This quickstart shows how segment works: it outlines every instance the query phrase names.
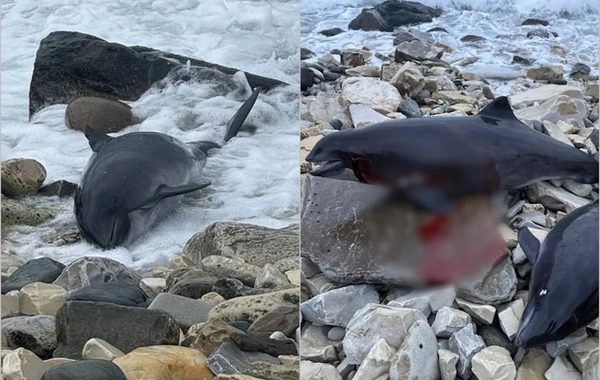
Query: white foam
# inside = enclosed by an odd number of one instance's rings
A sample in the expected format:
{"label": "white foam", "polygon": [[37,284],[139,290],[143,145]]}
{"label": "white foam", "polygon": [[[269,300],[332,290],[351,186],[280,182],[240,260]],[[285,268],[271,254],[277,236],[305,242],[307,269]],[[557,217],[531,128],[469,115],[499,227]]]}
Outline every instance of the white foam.
{"label": "white foam", "polygon": [[[83,134],[68,129],[64,122],[65,105],[54,105],[40,112],[28,123],[28,91],[38,42],[53,30],[70,30],[91,34],[110,41],[130,45],[143,45],[220,64],[279,79],[292,84],[298,84],[299,4],[295,1],[255,1],[169,0],[124,2],[120,1],[21,0],[2,2],[2,159],[25,157],[38,159],[47,169],[47,182],[63,179],[78,183],[91,151]],[[36,197],[26,202],[58,209],[58,218],[39,227],[17,227],[5,237],[10,239],[16,252],[27,259],[46,255],[66,263],[84,255],[96,255],[114,258],[136,269],[145,270],[164,263],[181,252],[184,245],[191,236],[215,221],[235,221],[279,228],[298,222],[299,186],[298,157],[298,100],[295,86],[259,95],[259,99],[246,121],[257,128],[254,134],[244,131],[208,158],[204,173],[211,186],[185,199],[185,204],[154,230],[129,249],[121,248],[105,252],[84,242],[61,246],[51,243],[57,235],[75,229],[72,200]],[[222,144],[226,123],[242,103],[242,88],[234,94],[227,94],[210,84],[185,83],[150,90],[137,101],[129,103],[137,114],[145,119],[141,124],[128,128],[117,135],[134,131],[155,131],[165,133],[184,141],[208,140]]]}

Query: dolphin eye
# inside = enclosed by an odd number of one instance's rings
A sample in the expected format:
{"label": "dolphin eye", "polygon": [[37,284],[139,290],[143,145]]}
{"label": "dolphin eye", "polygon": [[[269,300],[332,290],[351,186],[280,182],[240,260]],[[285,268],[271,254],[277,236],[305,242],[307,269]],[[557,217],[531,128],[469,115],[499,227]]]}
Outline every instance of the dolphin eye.
{"label": "dolphin eye", "polygon": [[547,289],[542,289],[539,294],[539,296],[545,296],[547,293]]}

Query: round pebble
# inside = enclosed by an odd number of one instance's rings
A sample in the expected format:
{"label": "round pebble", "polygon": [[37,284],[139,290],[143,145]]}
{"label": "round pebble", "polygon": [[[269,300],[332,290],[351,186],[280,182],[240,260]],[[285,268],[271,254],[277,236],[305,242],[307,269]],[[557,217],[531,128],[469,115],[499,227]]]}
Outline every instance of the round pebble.
{"label": "round pebble", "polygon": [[337,341],[341,341],[344,339],[346,331],[344,328],[336,326],[332,328],[328,331],[327,336],[330,340]]}

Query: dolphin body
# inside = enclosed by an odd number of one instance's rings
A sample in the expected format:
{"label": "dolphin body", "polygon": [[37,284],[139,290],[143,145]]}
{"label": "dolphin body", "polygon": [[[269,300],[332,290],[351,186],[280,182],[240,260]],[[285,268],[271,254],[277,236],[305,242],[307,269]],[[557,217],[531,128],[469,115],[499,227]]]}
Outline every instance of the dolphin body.
{"label": "dolphin body", "polygon": [[[210,185],[208,181],[202,179],[202,170],[205,164],[208,150],[220,147],[216,143],[205,141],[185,143],[165,134],[150,132],[135,132],[116,137],[109,136],[86,125],[84,132],[94,153],[87,164],[80,184],[75,192],[75,213],[79,229],[86,240],[105,249],[129,244],[158,224],[162,219],[179,205],[182,195],[198,190]],[[256,89],[240,108],[228,123],[225,139],[226,142],[237,134],[257,99],[260,89]]]}
{"label": "dolphin body", "polygon": [[514,190],[542,180],[557,179],[570,179],[583,183],[598,183],[598,162],[593,157],[533,129],[519,121],[514,114],[506,97],[498,97],[475,116],[415,118],[377,123],[364,128],[341,131],[327,135],[321,138],[306,158],[307,162],[320,162],[325,164],[311,171],[312,175],[391,186],[403,197],[427,210],[434,212],[447,212],[454,209],[450,198],[476,194],[489,194],[501,190]]}
{"label": "dolphin body", "polygon": [[518,240],[526,255],[533,264],[530,281],[528,301],[515,340],[517,345],[524,348],[530,348],[565,338],[576,331],[592,322],[600,314],[598,309],[599,283],[598,277],[599,263],[598,253],[599,245],[599,206],[597,201],[577,209],[562,219],[548,234],[541,245],[526,227],[519,231]]}

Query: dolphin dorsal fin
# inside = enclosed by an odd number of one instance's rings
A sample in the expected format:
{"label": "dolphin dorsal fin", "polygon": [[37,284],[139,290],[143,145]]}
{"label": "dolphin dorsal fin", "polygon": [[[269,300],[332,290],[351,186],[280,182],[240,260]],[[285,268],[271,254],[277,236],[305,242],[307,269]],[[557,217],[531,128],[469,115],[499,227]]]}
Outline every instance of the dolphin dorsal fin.
{"label": "dolphin dorsal fin", "polygon": [[479,116],[488,117],[496,119],[511,119],[518,120],[514,114],[507,97],[503,96],[498,97],[481,110],[480,110],[478,114]]}
{"label": "dolphin dorsal fin", "polygon": [[84,128],[84,134],[88,140],[90,146],[93,152],[98,152],[101,147],[108,142],[114,139],[114,138],[106,134],[101,131],[86,125]]}
{"label": "dolphin dorsal fin", "polygon": [[519,230],[518,235],[518,243],[525,254],[527,258],[532,264],[536,261],[540,248],[540,243],[538,239],[531,233],[527,227],[524,227]]}

